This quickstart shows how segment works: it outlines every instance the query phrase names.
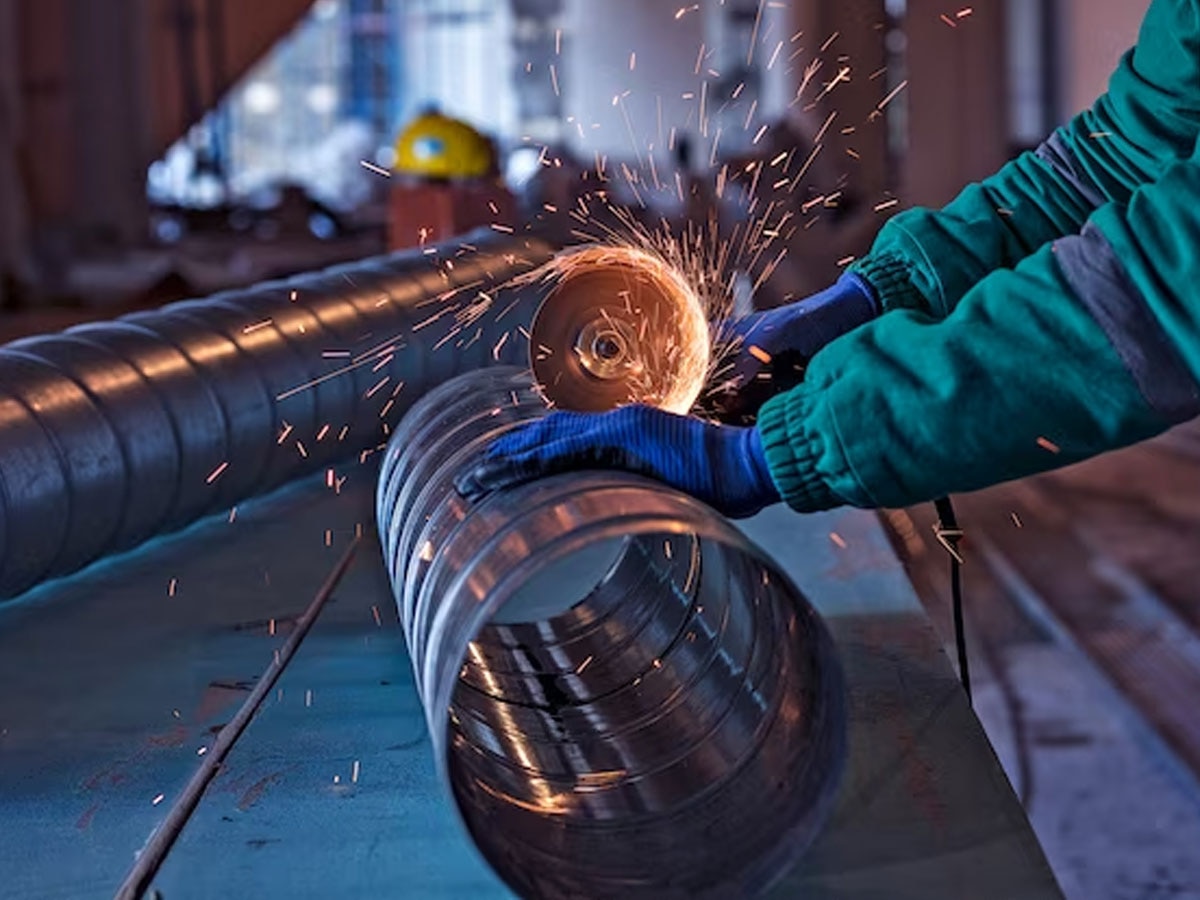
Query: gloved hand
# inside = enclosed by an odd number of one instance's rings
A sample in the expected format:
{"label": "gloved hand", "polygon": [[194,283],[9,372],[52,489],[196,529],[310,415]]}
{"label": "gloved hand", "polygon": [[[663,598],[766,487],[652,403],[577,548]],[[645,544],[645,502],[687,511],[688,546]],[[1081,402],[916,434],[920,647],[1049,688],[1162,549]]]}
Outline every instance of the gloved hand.
{"label": "gloved hand", "polygon": [[720,420],[734,424],[752,424],[760,406],[776,394],[789,390],[802,381],[809,360],[829,342],[877,317],[880,311],[873,288],[859,274],[848,272],[829,288],[806,299],[779,308],[755,313],[730,324],[735,349],[717,376],[717,384],[708,398]]}
{"label": "gloved hand", "polygon": [[637,404],[601,414],[556,412],[504,435],[490,445],[482,462],[459,478],[456,487],[465,498],[477,500],[494,491],[553,474],[580,469],[615,468],[658,479],[705,502],[727,516],[737,518],[750,516],[781,499],[769,472],[759,432],[755,429],[713,425],[692,417],[681,416]]}

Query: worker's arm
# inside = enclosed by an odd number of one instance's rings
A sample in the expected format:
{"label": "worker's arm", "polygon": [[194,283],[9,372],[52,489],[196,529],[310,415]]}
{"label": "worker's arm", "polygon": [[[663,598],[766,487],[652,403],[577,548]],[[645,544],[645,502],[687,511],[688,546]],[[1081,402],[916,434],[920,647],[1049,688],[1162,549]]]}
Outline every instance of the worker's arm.
{"label": "worker's arm", "polygon": [[944,320],[924,310],[902,310],[881,317],[828,345],[813,359],[804,384],[765,403],[757,420],[772,475],[787,502],[802,512],[842,504],[897,507],[1050,469],[1145,439],[1200,413],[1200,158],[1172,165],[1158,182],[1138,189],[1127,204],[1108,204],[1093,215],[1081,234],[1063,238],[1031,255],[1013,269],[995,272],[970,289]]}
{"label": "worker's arm", "polygon": [[[724,380],[712,405],[716,413],[728,421],[747,421],[768,397],[791,386],[786,379],[830,338],[848,332],[882,312],[911,308],[937,319],[947,316],[974,285],[994,271],[1013,267],[1051,241],[1077,233],[1088,217],[1107,202],[1126,203],[1134,190],[1159,178],[1169,165],[1189,155],[1200,131],[1200,0],[1152,0],[1136,48],[1123,58],[1106,93],[1095,106],[1052,135],[1037,151],[1024,154],[984,181],[970,186],[942,210],[912,209],[897,215],[883,227],[870,253],[850,268],[868,287],[870,305],[863,302],[862,292],[845,279],[819,296],[753,317],[762,353],[749,340],[732,353],[731,378]],[[810,307],[818,307],[823,328],[809,330]],[[798,346],[787,347],[793,333]]]}
{"label": "worker's arm", "polygon": [[1136,48],[1123,58],[1105,94],[1096,104],[1053,135],[1035,152],[1026,153],[981,183],[973,184],[942,210],[909,209],[886,223],[869,254],[852,267],[874,286],[884,311],[901,308],[919,309],[939,319],[950,313],[973,285],[995,270],[1012,267],[1049,242],[1078,231],[1089,216],[1107,202],[1126,203],[1135,188],[1158,179],[1171,163],[1189,156],[1200,129],[1200,3],[1195,0],[1154,0],[1144,21]]}

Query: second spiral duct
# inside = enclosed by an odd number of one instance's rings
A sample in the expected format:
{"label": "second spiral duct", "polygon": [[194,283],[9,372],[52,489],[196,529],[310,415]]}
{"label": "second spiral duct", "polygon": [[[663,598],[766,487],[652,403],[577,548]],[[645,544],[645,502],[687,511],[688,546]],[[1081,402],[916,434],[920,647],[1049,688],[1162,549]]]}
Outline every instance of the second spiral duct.
{"label": "second spiral duct", "polygon": [[533,237],[482,233],[434,247],[407,251],[69,329],[62,333],[29,337],[0,347],[0,600],[20,594],[45,579],[73,572],[100,557],[119,552],[320,468],[341,462],[377,445],[411,400],[460,372],[526,357],[527,349],[509,335],[530,321],[540,299],[535,286],[517,290],[508,283],[552,259],[553,247]]}
{"label": "second spiral duct", "polygon": [[403,419],[386,452],[376,498],[380,534],[441,776],[475,844],[500,876],[522,896],[554,898],[752,897],[784,873],[811,843],[831,809],[844,755],[845,719],[842,676],[829,634],[816,613],[787,577],[735,527],[703,504],[653,481],[608,471],[552,477],[492,495],[473,507],[454,491],[453,482],[500,432],[547,412],[529,372],[506,366],[464,375],[429,393]]}

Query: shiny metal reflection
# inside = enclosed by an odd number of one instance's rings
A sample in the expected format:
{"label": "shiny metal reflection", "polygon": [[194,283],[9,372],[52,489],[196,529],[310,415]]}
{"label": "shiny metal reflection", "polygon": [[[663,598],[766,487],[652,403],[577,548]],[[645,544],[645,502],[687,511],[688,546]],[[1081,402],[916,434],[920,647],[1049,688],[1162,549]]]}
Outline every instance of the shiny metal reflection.
{"label": "shiny metal reflection", "polygon": [[546,412],[529,372],[500,367],[459,377],[423,398],[402,421],[385,455],[377,497],[380,532],[441,774],[478,848],[506,882],[523,897],[748,897],[765,888],[800,856],[824,823],[836,791],[844,749],[845,717],[841,673],[828,633],[800,592],[738,531],[706,506],[654,482],[616,473],[591,472],[545,479],[468,505],[453,489],[453,480],[498,433]]}
{"label": "shiny metal reflection", "polygon": [[62,333],[28,338],[0,347],[0,598],[14,596],[48,577],[68,573],[103,555],[122,550],[294,478],[378,445],[413,399],[456,374],[496,362],[524,360],[526,349],[514,339],[496,349],[498,335],[529,323],[541,298],[531,289],[494,299],[497,310],[515,304],[501,323],[486,314],[452,340],[445,337],[459,322],[450,314],[428,324],[430,316],[459,302],[437,300],[460,290],[464,303],[552,259],[552,248],[541,241],[487,231],[425,251],[405,252],[103,322],[79,326]]}

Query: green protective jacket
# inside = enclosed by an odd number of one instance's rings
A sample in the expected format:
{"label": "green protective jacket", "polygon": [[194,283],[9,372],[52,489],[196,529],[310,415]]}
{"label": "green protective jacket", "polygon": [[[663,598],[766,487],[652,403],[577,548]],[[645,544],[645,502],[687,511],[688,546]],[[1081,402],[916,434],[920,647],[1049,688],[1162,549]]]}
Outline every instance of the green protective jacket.
{"label": "green protective jacket", "polygon": [[898,507],[1047,470],[1151,437],[1200,413],[1200,0],[1153,0],[1135,48],[1124,56],[1104,96],[1034,151],[1024,154],[938,211],[912,208],[885,224],[869,255],[853,266],[876,290],[885,314],[829,344],[814,357],[802,385],[765,403],[758,420],[771,472],[786,501],[800,512],[839,506]]}

